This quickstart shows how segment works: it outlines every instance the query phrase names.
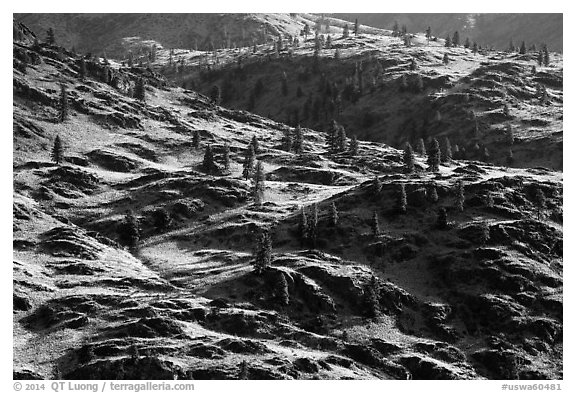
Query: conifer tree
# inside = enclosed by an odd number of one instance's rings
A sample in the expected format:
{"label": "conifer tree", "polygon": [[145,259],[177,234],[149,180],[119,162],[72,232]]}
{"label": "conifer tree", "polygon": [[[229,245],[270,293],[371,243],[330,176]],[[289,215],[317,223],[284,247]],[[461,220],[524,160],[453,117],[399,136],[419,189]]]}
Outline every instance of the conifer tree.
{"label": "conifer tree", "polygon": [[550,63],[550,58],[548,50],[546,45],[544,45],[543,50],[543,62],[544,66],[548,67]]}
{"label": "conifer tree", "polygon": [[375,198],[379,197],[382,190],[382,184],[379,177],[376,175],[373,180],[372,183],[371,188],[371,192],[372,196],[377,197]]}
{"label": "conifer tree", "polygon": [[460,159],[460,149],[458,144],[455,144],[452,150],[452,154],[454,159]]}
{"label": "conifer tree", "polygon": [[346,23],[343,29],[343,32],[342,37],[345,38],[349,37],[349,28],[347,24]]}
{"label": "conifer tree", "polygon": [[520,54],[526,54],[526,48],[525,43],[523,40],[519,51]]}
{"label": "conifer tree", "polygon": [[298,233],[300,240],[301,245],[302,247],[308,238],[308,221],[305,209],[304,207],[301,207],[299,218]]}
{"label": "conifer tree", "polygon": [[535,195],[535,203],[537,211],[537,219],[540,220],[542,212],[542,211],[545,207],[546,201],[546,199],[542,190],[539,186],[536,190]]}
{"label": "conifer tree", "polygon": [[252,176],[254,168],[255,156],[255,154],[254,149],[252,144],[251,143],[248,147],[245,157],[243,165],[243,172],[242,174],[245,180],[247,180]]}
{"label": "conifer tree", "polygon": [[203,159],[202,168],[208,173],[214,173],[218,169],[216,164],[215,163],[214,157],[211,145],[207,145],[205,151]]}
{"label": "conifer tree", "polygon": [[354,33],[356,37],[359,33],[359,23],[357,17],[355,20],[354,29]]}
{"label": "conifer tree", "polygon": [[230,148],[229,144],[225,144],[224,147],[222,159],[222,164],[224,168],[226,171],[230,170]]}
{"label": "conifer tree", "polygon": [[448,222],[446,209],[444,207],[440,207],[438,211],[437,220],[437,227],[440,229],[446,229],[448,226]]}
{"label": "conifer tree", "polygon": [[430,41],[432,37],[431,28],[429,25],[426,31],[426,37],[428,41]]}
{"label": "conifer tree", "polygon": [[101,78],[102,83],[108,84],[110,82],[110,78],[109,72],[110,74],[109,68],[106,64],[102,67]]}
{"label": "conifer tree", "polygon": [[144,102],[145,100],[145,82],[143,78],[138,78],[136,82],[134,92],[134,96],[136,99]]}
{"label": "conifer tree", "polygon": [[376,211],[374,211],[372,217],[371,228],[372,226],[372,233],[374,237],[377,237],[381,235],[379,224],[378,215]]}
{"label": "conifer tree", "polygon": [[262,204],[264,195],[264,188],[265,178],[264,169],[262,161],[257,161],[255,168],[253,182],[253,188],[252,192],[256,206],[260,206]]}
{"label": "conifer tree", "polygon": [[251,145],[253,148],[255,154],[259,154],[260,152],[260,148],[258,138],[254,134],[252,138],[251,141]]}
{"label": "conifer tree", "polygon": [[403,155],[404,170],[408,173],[410,173],[414,172],[415,168],[415,162],[414,153],[412,147],[409,142],[406,142]]}
{"label": "conifer tree", "polygon": [[443,148],[441,152],[441,162],[444,163],[448,163],[452,161],[452,150],[450,141],[448,137],[446,136],[443,140]]}
{"label": "conifer tree", "polygon": [[452,47],[452,41],[449,35],[448,35],[445,40],[445,47]]}
{"label": "conifer tree", "polygon": [[339,224],[338,223],[339,217],[337,208],[335,202],[332,202],[330,206],[329,215],[329,220],[330,226],[335,227]]}
{"label": "conifer tree", "polygon": [[398,187],[398,189],[396,197],[397,198],[396,205],[396,211],[401,214],[405,214],[407,210],[407,197],[404,183],[400,183]]}
{"label": "conifer tree", "polygon": [[55,35],[54,31],[52,27],[51,27],[47,30],[46,43],[50,45],[55,45],[56,43],[55,39]]}
{"label": "conifer tree", "polygon": [[340,125],[338,130],[337,143],[337,150],[342,152],[346,150],[347,140],[345,129],[342,125]]}
{"label": "conifer tree", "polygon": [[372,275],[370,282],[366,283],[363,289],[363,300],[365,312],[366,317],[371,318],[377,318],[380,314],[380,304],[379,302],[380,294],[378,282],[376,276]]}
{"label": "conifer tree", "polygon": [[53,147],[51,153],[51,157],[54,162],[58,165],[63,161],[63,154],[64,150],[63,145],[61,139],[59,135],[57,135],[54,141]]}
{"label": "conifer tree", "polygon": [[248,362],[245,360],[244,360],[239,364],[238,380],[249,380],[249,375]]}
{"label": "conifer tree", "polygon": [[136,247],[140,239],[140,227],[139,222],[131,210],[129,210],[126,215],[122,224],[118,228],[120,240],[125,244],[132,248]]}
{"label": "conifer tree", "polygon": [[472,51],[475,56],[478,52],[478,44],[475,42],[474,42],[472,47]]}
{"label": "conifer tree", "polygon": [[411,71],[415,71],[417,68],[417,64],[415,58],[412,57],[410,61],[410,69]]}
{"label": "conifer tree", "polygon": [[274,292],[274,297],[277,305],[281,307],[285,307],[289,305],[289,292],[288,283],[283,272],[279,272],[275,285]]}
{"label": "conifer tree", "polygon": [[283,149],[288,152],[292,151],[293,147],[292,134],[290,128],[285,128],[281,142],[281,144]]}
{"label": "conifer tree", "polygon": [[460,45],[460,39],[458,31],[455,31],[455,32],[452,39],[452,46],[456,47]]}
{"label": "conifer tree", "polygon": [[541,66],[542,66],[544,62],[544,56],[542,50],[540,50],[538,54],[538,59],[537,57],[538,65]]}
{"label": "conifer tree", "polygon": [[310,247],[315,248],[317,244],[318,230],[318,206],[316,202],[312,206],[312,211],[309,218],[307,231],[308,239]]}
{"label": "conifer tree", "polygon": [[449,53],[445,53],[443,57],[443,63],[444,65],[448,65],[450,60],[448,54]]}
{"label": "conifer tree", "polygon": [[514,143],[514,133],[510,124],[507,124],[506,129],[506,142],[507,146],[512,146]]}
{"label": "conifer tree", "polygon": [[359,145],[356,135],[352,135],[349,145],[349,149],[350,155],[354,156],[358,155]]}
{"label": "conifer tree", "polygon": [[59,110],[58,119],[60,122],[64,122],[68,117],[68,103],[67,90],[65,85],[61,84],[61,91],[59,105]]}
{"label": "conifer tree", "polygon": [[221,101],[221,90],[219,86],[215,85],[214,85],[211,90],[210,93],[210,97],[213,102],[217,105],[220,105]]}
{"label": "conifer tree", "polygon": [[440,151],[439,144],[436,138],[434,138],[431,143],[427,152],[428,156],[427,160],[428,166],[429,164],[428,170],[432,172],[438,172],[440,163]]}
{"label": "conifer tree", "polygon": [[199,132],[198,130],[194,130],[192,140],[192,145],[194,149],[199,149],[200,145],[200,141],[201,137]]}
{"label": "conifer tree", "polygon": [[79,71],[78,73],[80,80],[84,80],[86,76],[86,65],[84,57],[83,56],[80,58],[79,65]]}
{"label": "conifer tree", "polygon": [[465,193],[464,189],[464,185],[462,181],[457,182],[456,195],[456,201],[455,203],[457,211],[462,212],[464,211]]}
{"label": "conifer tree", "polygon": [[425,144],[423,138],[419,138],[416,144],[416,151],[418,154],[423,156],[426,155],[426,151]]}
{"label": "conifer tree", "polygon": [[471,47],[470,39],[467,37],[465,41],[464,46],[467,50],[468,49]]}
{"label": "conifer tree", "polygon": [[293,145],[294,151],[297,154],[302,154],[303,152],[303,133],[302,129],[299,124],[295,129],[294,141]]}
{"label": "conifer tree", "polygon": [[256,250],[254,257],[254,271],[257,275],[261,275],[269,268],[271,264],[272,250],[272,244],[270,236],[267,230],[263,230],[260,234],[257,241]]}
{"label": "conifer tree", "polygon": [[430,188],[429,193],[429,198],[432,203],[434,203],[438,202],[438,195],[436,185],[437,184],[433,183]]}
{"label": "conifer tree", "polygon": [[510,148],[507,153],[506,158],[506,162],[509,167],[513,165],[514,163],[514,157],[512,149]]}

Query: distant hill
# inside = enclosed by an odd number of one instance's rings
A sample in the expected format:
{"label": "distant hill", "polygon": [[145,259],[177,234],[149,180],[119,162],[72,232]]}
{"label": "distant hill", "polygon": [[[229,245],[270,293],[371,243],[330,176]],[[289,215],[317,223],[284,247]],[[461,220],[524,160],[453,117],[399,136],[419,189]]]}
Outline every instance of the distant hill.
{"label": "distant hill", "polygon": [[497,49],[507,49],[511,40],[518,46],[523,40],[528,45],[538,45],[546,43],[551,50],[561,52],[563,47],[563,14],[425,14],[416,14],[372,13],[368,14],[332,14],[332,16],[353,22],[357,17],[362,24],[391,30],[396,20],[400,26],[405,25],[410,32],[424,32],[430,25],[433,35],[443,38],[458,31],[463,39],[468,37],[482,45],[493,46]]}

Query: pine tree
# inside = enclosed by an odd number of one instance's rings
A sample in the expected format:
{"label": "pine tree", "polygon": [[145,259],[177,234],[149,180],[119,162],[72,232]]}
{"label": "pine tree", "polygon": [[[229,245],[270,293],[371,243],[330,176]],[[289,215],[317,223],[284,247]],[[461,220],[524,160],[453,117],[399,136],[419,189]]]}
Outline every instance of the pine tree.
{"label": "pine tree", "polygon": [[354,29],[354,33],[356,37],[359,33],[359,23],[357,17],[355,20]]}
{"label": "pine tree", "polygon": [[349,28],[347,24],[346,23],[343,29],[343,32],[342,37],[345,38],[349,37]]}
{"label": "pine tree", "polygon": [[346,150],[346,145],[347,139],[345,129],[342,125],[340,125],[338,130],[337,143],[337,150],[342,152]]}
{"label": "pine tree", "polygon": [[372,220],[371,224],[373,236],[376,237],[380,236],[381,232],[380,231],[378,216],[377,212],[375,211],[374,211],[372,216]]}
{"label": "pine tree", "polygon": [[102,83],[108,84],[110,80],[109,76],[110,78],[109,72],[110,74],[109,67],[106,65],[105,64],[102,68],[101,75],[101,79]]}
{"label": "pine tree", "polygon": [[443,57],[443,64],[448,65],[450,60],[448,54],[449,53],[445,53]]}
{"label": "pine tree", "polygon": [[376,276],[373,275],[370,281],[364,285],[363,292],[363,297],[364,309],[366,317],[371,318],[377,318],[380,314],[380,302],[379,304],[380,292],[378,282]]}
{"label": "pine tree", "polygon": [[464,46],[467,50],[468,49],[471,47],[470,39],[467,37],[465,41]]}
{"label": "pine tree", "polygon": [[429,194],[429,198],[432,203],[434,203],[438,202],[439,198],[438,197],[437,188],[435,183],[433,183],[430,188]]}
{"label": "pine tree", "polygon": [[509,167],[513,165],[514,163],[514,157],[512,149],[510,148],[507,153],[506,158],[506,163]]}
{"label": "pine tree", "polygon": [[448,227],[448,222],[446,208],[442,207],[438,210],[437,221],[437,227],[440,229],[444,229]]}
{"label": "pine tree", "polygon": [[283,272],[279,272],[275,285],[274,292],[274,297],[277,305],[281,307],[285,307],[289,305],[289,292],[288,283],[285,276]]}
{"label": "pine tree", "polygon": [[544,45],[543,50],[543,62],[544,66],[548,67],[550,63],[550,58],[548,50],[546,45]]}
{"label": "pine tree", "polygon": [[221,101],[221,90],[218,85],[214,85],[210,91],[210,97],[213,102],[217,105],[220,105]]}
{"label": "pine tree", "polygon": [[398,187],[397,196],[396,207],[396,211],[401,214],[405,214],[407,210],[407,197],[406,193],[405,186],[402,182]]}
{"label": "pine tree", "polygon": [[514,133],[512,128],[510,124],[507,124],[506,129],[506,145],[508,146],[512,146],[514,143]]}
{"label": "pine tree", "polygon": [[513,52],[514,52],[516,48],[515,47],[512,41],[510,41],[509,44],[508,52],[512,53]]}
{"label": "pine tree", "polygon": [[293,145],[291,129],[287,128],[284,131],[281,143],[283,149],[288,152],[292,151]]}
{"label": "pine tree", "polygon": [[46,43],[50,45],[55,45],[56,43],[55,39],[55,35],[54,31],[52,27],[51,27],[47,30]]}
{"label": "pine tree", "polygon": [[526,48],[525,43],[523,40],[519,51],[520,54],[526,54]]}
{"label": "pine tree", "polygon": [[456,47],[460,45],[460,39],[458,31],[455,31],[455,32],[452,39],[452,46]]}
{"label": "pine tree", "polygon": [[455,203],[457,211],[462,212],[464,211],[465,193],[464,189],[464,185],[462,181],[457,182],[456,197],[456,201]]}
{"label": "pine tree", "polygon": [[252,144],[251,143],[248,147],[243,165],[243,172],[242,174],[245,180],[247,180],[252,176],[254,168],[255,156],[255,154],[254,149]]}
{"label": "pine tree", "polygon": [[448,137],[445,137],[443,141],[443,148],[441,152],[441,162],[444,163],[448,163],[452,161],[452,152],[451,145],[450,141]]}
{"label": "pine tree", "polygon": [[122,242],[132,248],[136,247],[140,239],[140,226],[137,218],[136,218],[131,210],[129,210],[126,215],[122,224],[118,227],[119,237]]}
{"label": "pine tree", "polygon": [[475,56],[478,52],[478,44],[475,42],[474,42],[472,47],[472,51]]}
{"label": "pine tree", "polygon": [[84,57],[81,57],[79,63],[79,71],[78,73],[80,80],[84,80],[86,76],[86,65]]}
{"label": "pine tree", "polygon": [[410,69],[411,71],[415,71],[418,68],[417,65],[415,58],[412,57],[410,61]]}
{"label": "pine tree", "polygon": [[421,138],[419,138],[416,145],[416,151],[418,154],[423,156],[426,155],[426,150],[424,140]]}
{"label": "pine tree", "polygon": [[260,152],[260,148],[258,139],[255,134],[253,136],[250,143],[251,143],[252,146],[255,154],[259,154]]}
{"label": "pine tree", "polygon": [[436,138],[434,138],[431,143],[427,152],[428,156],[427,160],[428,166],[429,164],[428,170],[432,172],[438,172],[440,163],[440,151],[439,144]]}
{"label": "pine tree", "polygon": [[316,202],[312,206],[312,211],[309,218],[307,231],[308,239],[311,248],[316,248],[318,235],[318,206]]}
{"label": "pine tree", "polygon": [[272,244],[270,236],[267,230],[263,230],[258,238],[256,246],[256,251],[254,257],[254,271],[257,275],[261,275],[269,268],[271,264],[272,250]]}
{"label": "pine tree", "polygon": [[249,375],[248,362],[245,360],[244,360],[239,364],[238,380],[249,380]]}
{"label": "pine tree", "polygon": [[379,197],[382,190],[382,185],[379,177],[376,175],[372,183],[371,192],[374,197]]}
{"label": "pine tree", "polygon": [[161,231],[165,230],[170,227],[171,222],[171,218],[169,212],[164,208],[160,208],[153,211],[153,221],[155,228],[159,231]]}
{"label": "pine tree", "polygon": [[66,86],[62,84],[61,86],[61,90],[59,106],[59,110],[58,119],[60,122],[64,122],[68,117],[68,104],[67,91]]}
{"label": "pine tree", "polygon": [[302,247],[308,238],[308,222],[306,212],[304,207],[301,207],[299,218],[298,231],[298,233],[300,240],[301,245]]}
{"label": "pine tree", "polygon": [[200,134],[198,130],[194,130],[192,140],[192,144],[193,148],[197,150],[200,146],[200,142],[201,138]]}
{"label": "pine tree", "polygon": [[337,227],[339,218],[338,211],[335,202],[332,202],[330,206],[329,215],[329,222],[330,226],[335,227]]}
{"label": "pine tree", "polygon": [[538,54],[538,59],[537,57],[538,65],[541,66],[542,66],[544,62],[544,57],[543,52],[541,49]]}
{"label": "pine tree", "polygon": [[303,152],[303,133],[302,129],[299,124],[295,129],[295,131],[293,147],[296,154],[302,154]]}
{"label": "pine tree", "polygon": [[145,82],[143,78],[138,78],[136,82],[134,92],[134,96],[136,99],[144,102],[145,100]]}
{"label": "pine tree", "polygon": [[224,147],[222,159],[222,164],[225,170],[228,171],[230,170],[230,146],[227,144],[225,144]]}
{"label": "pine tree", "polygon": [[449,35],[448,35],[445,40],[445,47],[452,47],[452,41]]}
{"label": "pine tree", "polygon": [[409,142],[406,142],[403,156],[404,168],[407,173],[410,173],[414,172],[415,168],[415,162],[414,153],[412,147]]}
{"label": "pine tree", "polygon": [[542,212],[542,211],[545,207],[546,203],[546,199],[542,190],[539,186],[536,190],[535,195],[535,203],[537,211],[537,219],[540,220]]}
{"label": "pine tree", "polygon": [[396,20],[394,24],[392,31],[393,29],[393,35],[394,37],[398,37],[400,33],[399,28],[398,22]]}
{"label": "pine tree", "polygon": [[256,206],[260,206],[262,204],[264,195],[265,177],[264,169],[262,161],[257,161],[255,168],[253,180],[253,188],[252,192]]}
{"label": "pine tree", "polygon": [[349,145],[349,149],[350,155],[354,156],[358,155],[359,145],[356,135],[352,135]]}
{"label": "pine tree", "polygon": [[432,37],[431,28],[429,25],[426,31],[426,37],[428,41],[430,41]]}
{"label": "pine tree", "polygon": [[213,152],[211,146],[212,145],[207,145],[205,151],[203,159],[202,168],[208,173],[212,173],[216,172],[218,168],[215,162]]}
{"label": "pine tree", "polygon": [[54,162],[58,165],[63,161],[63,154],[64,150],[63,145],[61,139],[59,135],[57,135],[54,141],[53,147],[51,153],[51,157]]}

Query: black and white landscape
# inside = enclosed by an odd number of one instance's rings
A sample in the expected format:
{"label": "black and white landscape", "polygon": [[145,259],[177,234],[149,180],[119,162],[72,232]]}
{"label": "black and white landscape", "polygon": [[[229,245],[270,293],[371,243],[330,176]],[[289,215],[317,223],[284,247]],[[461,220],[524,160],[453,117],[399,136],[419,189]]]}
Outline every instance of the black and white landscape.
{"label": "black and white landscape", "polygon": [[[508,14],[500,24],[489,15],[459,14],[410,15],[390,17],[319,14],[13,14],[13,374],[15,379],[563,379],[563,86],[562,15]],[[462,26],[460,31],[440,31],[438,26]]]}

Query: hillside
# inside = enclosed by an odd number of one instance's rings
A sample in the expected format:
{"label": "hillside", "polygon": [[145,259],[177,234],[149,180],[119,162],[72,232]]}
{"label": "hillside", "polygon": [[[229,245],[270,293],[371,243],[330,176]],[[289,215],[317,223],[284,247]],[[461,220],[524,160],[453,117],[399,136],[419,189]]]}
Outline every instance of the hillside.
{"label": "hillside", "polygon": [[[293,127],[250,112],[219,106],[202,94],[173,85],[153,69],[86,58],[86,77],[81,78],[80,55],[45,43],[33,44],[33,36],[22,24],[14,24],[20,38],[13,43],[13,275],[14,379],[554,379],[562,378],[563,324],[562,173],[542,168],[510,168],[482,162],[455,160],[441,164],[438,171],[427,171],[426,156],[416,155],[414,173],[406,173],[402,151],[382,143],[360,140],[357,153],[330,150],[326,133],[305,126],[301,153],[285,148],[287,136],[295,140]],[[265,172],[263,203],[257,204],[253,196],[254,181],[243,178],[243,163],[253,137],[259,145],[256,157]],[[258,275],[253,268],[256,240],[264,230],[271,236],[271,265]],[[317,206],[318,224],[307,226],[309,238],[302,240],[298,230],[302,206],[312,224]],[[64,142],[63,159],[58,165],[49,158],[57,135]],[[141,234],[130,247],[126,227],[137,221]],[[62,85],[66,90],[68,117],[60,122]],[[372,45],[365,41],[343,42],[342,57],[355,56],[345,46]],[[555,115],[561,93],[551,89],[551,112]],[[202,164],[209,145],[215,157],[216,167]],[[140,80],[145,81],[144,100],[133,98]],[[159,50],[156,71],[168,60],[169,52]],[[438,216],[442,206],[448,212],[446,225],[438,227]],[[402,185],[406,193],[405,212],[397,206]],[[226,145],[231,150],[229,170],[222,165]],[[275,88],[266,83],[269,92],[257,104],[273,98]],[[458,206],[458,183],[463,185],[462,210]],[[333,202],[339,219],[328,218]],[[455,48],[453,57],[471,57]],[[304,57],[308,44],[294,51]],[[231,62],[236,62],[231,50],[224,50]],[[312,90],[313,80],[301,88]],[[374,214],[380,224],[375,232]],[[259,65],[272,68],[274,61]]]}
{"label": "hillside", "polygon": [[[500,165],[562,169],[563,61],[561,54],[551,53],[549,66],[538,65],[538,53],[523,54],[481,50],[477,53],[463,46],[447,48],[443,39],[429,41],[421,34],[412,35],[410,47],[406,47],[402,38],[392,36],[390,31],[362,28],[360,36],[343,37],[341,28],[333,22],[328,33],[321,37],[331,37],[331,45],[325,44],[315,55],[315,37],[301,37],[297,45],[290,44],[290,40],[284,39],[282,49],[277,54],[274,45],[259,45],[254,48],[224,49],[209,53],[174,49],[172,57],[168,51],[160,51],[152,66],[177,84],[193,88],[210,96],[215,86],[219,88],[222,104],[227,107],[246,110],[294,125],[298,124],[315,129],[329,131],[333,119],[344,125],[348,133],[363,139],[387,143],[401,149],[406,141],[416,145],[418,139],[449,137],[453,150],[458,150],[461,158],[486,161]],[[514,140],[512,145],[506,142],[508,128]],[[506,159],[512,151],[513,161]]]}
{"label": "hillside", "polygon": [[360,14],[331,14],[335,17],[354,22],[356,18],[363,24],[379,28],[391,29],[396,21],[400,26],[405,24],[410,32],[423,32],[430,26],[434,35],[444,38],[448,35],[452,36],[457,30],[463,38],[467,37],[479,44],[501,50],[507,50],[511,41],[518,47],[523,40],[529,46],[547,44],[551,51],[563,52],[563,14],[517,13],[451,14],[440,13],[434,14],[424,14],[412,13],[408,14],[378,13]]}

